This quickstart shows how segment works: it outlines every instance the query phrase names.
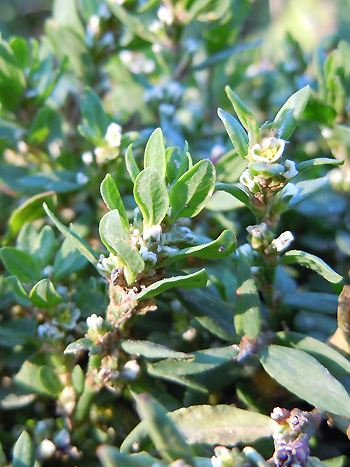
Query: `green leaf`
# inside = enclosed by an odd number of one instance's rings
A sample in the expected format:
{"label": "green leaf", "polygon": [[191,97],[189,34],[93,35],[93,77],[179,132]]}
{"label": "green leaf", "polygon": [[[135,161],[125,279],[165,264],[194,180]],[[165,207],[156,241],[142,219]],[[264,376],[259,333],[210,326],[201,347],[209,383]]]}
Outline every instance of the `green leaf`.
{"label": "green leaf", "polygon": [[29,434],[25,431],[23,431],[17,440],[14,446],[13,451],[12,467],[34,467],[35,461],[35,454],[34,445],[32,440]]}
{"label": "green leaf", "polygon": [[80,134],[93,144],[97,146],[101,143],[105,135],[108,124],[108,119],[106,113],[105,113],[99,98],[91,89],[86,89],[80,101],[80,105],[82,117],[82,122],[78,127]]}
{"label": "green leaf", "polygon": [[80,252],[76,247],[76,246],[70,239],[66,238],[57,253],[54,260],[53,268],[53,275],[56,280],[61,280],[74,272],[78,271],[83,268],[86,264],[86,258],[82,256]]}
{"label": "green leaf", "polygon": [[136,248],[127,242],[123,240],[119,240],[115,242],[116,252],[120,257],[125,265],[124,272],[125,277],[128,285],[132,284],[135,280],[138,274],[142,272],[145,266],[144,261]]}
{"label": "green leaf", "polygon": [[323,260],[312,254],[303,251],[297,250],[290,250],[283,255],[281,259],[281,264],[299,264],[314,271],[323,277],[328,281],[336,284],[341,282],[343,278],[326,264]]}
{"label": "green leaf", "polygon": [[173,223],[178,217],[194,217],[202,210],[215,189],[215,166],[208,160],[201,160],[181,176],[173,186],[170,191],[170,200],[171,212],[170,219]]}
{"label": "green leaf", "polygon": [[45,225],[41,230],[37,238],[34,251],[35,257],[39,258],[42,266],[44,267],[49,264],[57,248],[55,236],[53,229],[49,226]]}
{"label": "green leaf", "polygon": [[53,396],[57,397],[59,395],[63,388],[62,384],[54,370],[50,366],[44,365],[39,367],[38,372],[38,377],[40,382],[47,392]]}
{"label": "green leaf", "polygon": [[28,253],[19,249],[12,247],[3,247],[0,251],[0,257],[4,264],[7,270],[12,274],[18,277],[21,282],[29,282],[38,281],[41,276],[40,266],[38,261],[32,256]]}
{"label": "green leaf", "polygon": [[132,145],[131,143],[128,147],[125,155],[126,167],[132,181],[134,183],[140,171],[135,160],[133,153]]}
{"label": "green leaf", "polygon": [[236,93],[234,93],[230,87],[226,85],[225,91],[237,115],[245,129],[248,131],[250,141],[251,140],[255,140],[258,134],[258,125],[253,113],[243,101],[239,97]]}
{"label": "green leaf", "polygon": [[136,202],[140,208],[145,224],[148,226],[156,225],[161,223],[166,215],[169,207],[169,198],[165,182],[162,178],[158,170],[151,167],[148,167],[139,173],[134,183],[134,197]]}
{"label": "green leaf", "polygon": [[296,292],[288,294],[284,294],[281,299],[283,303],[289,306],[294,308],[312,311],[318,313],[334,315],[336,314],[338,305],[338,296],[334,294],[325,293],[317,292]]}
{"label": "green leaf", "polygon": [[290,97],[282,107],[277,114],[273,123],[274,128],[278,131],[276,136],[283,139],[287,139],[291,136],[295,129],[297,125],[299,119],[306,106],[311,94],[311,90],[309,86],[305,86]]}
{"label": "green leaf", "polygon": [[217,239],[211,242],[204,244],[186,248],[180,250],[174,254],[170,257],[165,259],[162,263],[162,265],[168,265],[174,262],[187,257],[191,256],[204,259],[217,259],[226,257],[230,255],[236,248],[237,243],[236,238],[232,231],[228,230],[224,230]]}
{"label": "green leaf", "polygon": [[312,356],[316,359],[332,373],[337,378],[346,376],[350,376],[350,361],[332,347],[312,337],[301,334],[300,333],[283,331],[277,333],[277,343],[284,346],[291,347],[304,351]]}
{"label": "green leaf", "polygon": [[252,207],[249,193],[248,192],[241,184],[237,183],[223,183],[219,182],[217,183],[216,184],[216,190],[221,191],[219,190],[224,191],[230,194],[241,202],[247,207],[252,210]]}
{"label": "green leaf", "polygon": [[81,338],[69,344],[64,351],[64,354],[74,354],[82,351],[89,350],[92,344],[92,341],[88,338]]}
{"label": "green leaf", "polygon": [[20,102],[25,90],[26,84],[25,76],[17,57],[14,51],[6,41],[0,38],[0,101],[3,107],[11,111],[15,110]]}
{"label": "green leaf", "polygon": [[315,159],[304,161],[298,164],[297,167],[298,171],[301,172],[308,169],[316,166],[327,165],[338,166],[343,165],[344,161],[328,158],[315,158]]}
{"label": "green leaf", "polygon": [[149,139],[146,145],[144,157],[144,168],[150,167],[156,169],[164,180],[166,171],[166,160],[165,147],[163,135],[161,128],[157,128],[152,134]]}
{"label": "green leaf", "polygon": [[84,389],[86,376],[85,376],[84,372],[79,364],[76,364],[73,369],[72,374],[72,384],[74,389],[77,394],[77,395],[81,395],[83,393]]}
{"label": "green leaf", "polygon": [[28,295],[23,286],[17,277],[18,276],[10,276],[5,278],[5,282],[9,284],[11,288],[12,291],[19,297],[27,301]]}
{"label": "green leaf", "polygon": [[167,358],[186,359],[193,358],[193,355],[181,352],[178,352],[167,347],[150,341],[134,340],[125,340],[121,342],[121,348],[130,355],[134,355],[143,357],[149,359],[163,359]]}
{"label": "green leaf", "polygon": [[277,428],[277,424],[269,417],[255,412],[251,412],[227,405],[218,405],[214,406],[206,405],[195,406],[182,408],[171,413],[171,417],[175,422],[179,429],[185,437],[187,442],[191,444],[198,444],[202,443],[212,445],[235,445],[239,443],[252,443],[262,438],[269,438]]}
{"label": "green leaf", "polygon": [[[268,416],[227,405],[218,405],[214,406],[206,405],[196,405],[179,409],[167,414],[174,422],[189,444],[224,445],[235,445],[241,443],[245,444],[252,443],[258,440],[271,437],[274,432],[279,426]],[[144,422],[141,422],[127,437],[124,441],[121,447],[121,452],[127,452],[132,449],[132,444],[144,439],[146,430]]]}
{"label": "green leaf", "polygon": [[[56,398],[57,394],[51,392],[51,387],[45,385],[45,381],[40,378],[40,370],[41,366],[30,362],[31,361],[26,360],[21,367],[19,371],[16,375],[14,379],[15,384],[27,392],[39,394],[48,397],[52,397]],[[45,369],[41,371],[45,372]]]}
{"label": "green leaf", "polygon": [[[224,365],[227,369],[231,367],[238,354],[238,350],[231,346],[217,348],[207,349],[194,352],[193,356],[193,360],[180,360],[176,358],[171,358],[147,365],[147,372],[152,376],[174,382],[178,384],[186,386],[197,391],[203,392],[203,387],[206,392],[211,389],[214,378],[216,384],[218,379],[216,375],[221,371],[224,372]],[[216,369],[216,373],[212,372]]]}
{"label": "green leaf", "polygon": [[328,370],[313,357],[301,350],[274,345],[270,345],[264,352],[260,360],[266,372],[280,384],[294,394],[320,409],[339,415],[350,417],[350,398],[347,392],[340,382],[330,374]]}
{"label": "green leaf", "polygon": [[245,131],[238,121],[232,116],[227,112],[219,108],[218,111],[218,116],[222,121],[225,127],[227,133],[235,149],[240,157],[246,158],[248,153],[248,137]]}
{"label": "green leaf", "polygon": [[170,147],[166,149],[166,176],[168,183],[172,184],[184,173],[189,169],[189,161],[185,151],[180,151],[180,149],[176,147]]}
{"label": "green leaf", "polygon": [[231,341],[236,336],[233,321],[233,313],[234,309],[232,304],[224,301],[217,296],[211,293],[209,289],[198,289],[195,294],[191,291],[182,290],[178,291],[178,295],[181,301],[186,307],[191,314],[195,316],[197,321],[211,333],[218,337],[227,341]]}
{"label": "green leaf", "polygon": [[118,241],[120,240],[129,241],[129,233],[121,216],[118,210],[114,209],[115,210],[110,211],[103,216],[100,221],[99,228],[99,233],[102,241],[105,245],[109,251],[116,252],[118,249]]}
{"label": "green leaf", "polygon": [[121,218],[126,228],[130,227],[129,226],[129,222],[127,214],[117,186],[110,174],[107,174],[101,184],[100,189],[101,195],[107,207],[111,210],[118,210]]}
{"label": "green leaf", "polygon": [[168,416],[164,408],[155,400],[150,396],[146,394],[142,394],[136,398],[137,408],[139,415],[144,422],[147,431],[159,453],[164,460],[170,462],[179,459],[185,460],[188,465],[194,466],[194,462],[189,448],[182,436],[180,434],[175,424]]}
{"label": "green leaf", "polygon": [[45,203],[44,204],[44,208],[46,212],[58,229],[66,238],[70,239],[75,246],[86,259],[95,266],[98,271],[97,264],[97,256],[93,249],[89,246],[87,242],[82,239],[77,233],[72,230],[68,228],[58,220]]}
{"label": "green leaf", "polygon": [[50,307],[56,305],[62,301],[62,297],[56,290],[52,282],[48,279],[43,279],[37,283],[32,289],[29,295],[31,302],[38,307],[43,308]]}
{"label": "green leaf", "polygon": [[8,227],[9,231],[7,235],[7,239],[11,238],[17,234],[23,226],[25,224],[44,216],[45,214],[43,207],[43,202],[49,203],[53,207],[56,203],[56,194],[52,191],[49,192],[41,193],[32,197],[28,199],[16,209],[12,211],[11,215],[8,222]]}
{"label": "green leaf", "polygon": [[246,335],[252,338],[256,338],[260,333],[262,322],[260,308],[260,302],[256,285],[249,263],[243,255],[240,255],[236,263],[236,278],[237,282],[236,297],[236,301],[234,311],[235,315],[234,320],[236,332],[241,335]]}
{"label": "green leaf", "polygon": [[182,276],[177,276],[160,280],[145,288],[140,293],[135,296],[137,300],[152,298],[160,294],[169,289],[176,288],[191,288],[204,287],[207,283],[208,277],[205,269],[201,269],[201,270],[194,273]]}

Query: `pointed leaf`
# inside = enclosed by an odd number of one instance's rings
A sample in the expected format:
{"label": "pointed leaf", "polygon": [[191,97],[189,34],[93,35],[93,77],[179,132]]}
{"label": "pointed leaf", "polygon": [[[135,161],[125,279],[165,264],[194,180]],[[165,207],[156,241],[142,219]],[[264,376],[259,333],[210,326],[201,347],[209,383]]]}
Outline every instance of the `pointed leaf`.
{"label": "pointed leaf", "polygon": [[169,278],[164,279],[156,282],[142,290],[136,297],[137,300],[152,298],[160,294],[169,289],[176,288],[190,288],[203,287],[207,284],[208,277],[205,269],[201,269],[201,270],[194,273],[182,276],[177,276]]}
{"label": "pointed leaf", "polygon": [[53,267],[53,275],[56,280],[60,280],[64,278],[74,272],[78,271],[84,267],[88,263],[85,257],[81,255],[80,251],[76,247],[75,245],[70,239],[66,238],[62,244],[55,257]]}
{"label": "pointed leaf", "polygon": [[225,91],[236,113],[242,124],[248,132],[250,140],[254,140],[258,134],[258,125],[252,111],[248,107],[239,97],[236,93],[234,93],[230,87],[226,85]]}
{"label": "pointed leaf", "polygon": [[187,248],[180,250],[162,262],[162,265],[168,265],[174,262],[187,257],[191,256],[204,259],[216,259],[223,258],[228,256],[235,250],[237,243],[236,239],[232,231],[226,229],[217,239],[213,241],[208,243]]}
{"label": "pointed leaf", "polygon": [[35,285],[30,292],[29,297],[32,303],[40,308],[44,308],[53,306],[61,302],[63,297],[59,294],[52,283],[49,279],[43,279]]}
{"label": "pointed leaf", "polygon": [[248,137],[245,131],[238,121],[232,116],[227,112],[219,108],[218,111],[218,116],[222,121],[225,127],[227,133],[236,151],[241,158],[246,158],[248,153]]}
{"label": "pointed leaf", "polygon": [[318,408],[339,415],[350,417],[350,397],[345,389],[338,380],[331,375],[329,371],[314,358],[301,350],[274,345],[270,345],[261,356],[260,360],[266,372],[280,384],[296,395]]}
{"label": "pointed leaf", "polygon": [[323,277],[328,281],[336,284],[341,282],[343,278],[326,264],[323,260],[316,256],[312,254],[299,250],[290,250],[283,255],[281,259],[281,264],[299,264],[314,271]]}
{"label": "pointed leaf", "polygon": [[287,139],[291,136],[295,129],[297,125],[299,119],[310,97],[311,91],[310,86],[306,86],[295,93],[289,98],[276,115],[273,126],[277,129],[277,136],[283,139]]}
{"label": "pointed leaf", "polygon": [[328,158],[314,158],[316,159],[307,160],[300,163],[297,166],[298,171],[301,172],[308,169],[316,166],[327,165],[338,166],[343,165],[344,161]]}
{"label": "pointed leaf", "polygon": [[193,355],[181,352],[178,352],[167,347],[150,341],[134,340],[125,340],[121,342],[121,348],[130,355],[134,355],[143,357],[149,359],[163,359],[167,358],[186,359],[193,358]]}
{"label": "pointed leaf", "polygon": [[58,229],[65,237],[70,239],[83,256],[85,256],[98,270],[97,265],[97,256],[96,254],[86,241],[81,238],[77,233],[72,230],[68,228],[58,220],[45,203],[44,204],[44,208],[46,212]]}
{"label": "pointed leaf", "polygon": [[130,227],[127,214],[117,186],[110,174],[107,174],[101,184],[100,189],[101,195],[107,207],[111,210],[118,210],[122,220],[126,228]]}
{"label": "pointed leaf", "polygon": [[152,133],[146,145],[144,157],[144,168],[151,167],[157,170],[160,174],[163,179],[165,178],[166,168],[166,163],[165,146],[162,131],[159,127]]}
{"label": "pointed leaf", "polygon": [[12,467],[34,467],[35,461],[35,454],[34,445],[30,436],[26,431],[23,431],[17,440],[14,446],[13,452]]}
{"label": "pointed leaf", "polygon": [[145,393],[136,398],[137,409],[140,416],[144,422],[146,428],[155,446],[164,460],[167,461],[174,461],[178,459],[184,459],[188,465],[194,466],[194,462],[189,448],[185,441],[179,433],[175,424],[168,416],[164,408],[155,400]]}

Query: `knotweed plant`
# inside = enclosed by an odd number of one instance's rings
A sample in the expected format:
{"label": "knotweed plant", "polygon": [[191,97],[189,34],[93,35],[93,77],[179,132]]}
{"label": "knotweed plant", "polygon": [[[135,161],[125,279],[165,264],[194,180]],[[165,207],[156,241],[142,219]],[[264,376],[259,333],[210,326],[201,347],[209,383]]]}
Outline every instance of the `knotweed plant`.
{"label": "knotweed plant", "polygon": [[[311,62],[306,47],[289,34],[283,43],[261,35],[267,6],[250,0],[174,1],[55,0],[41,37],[26,39],[2,34],[0,47],[0,262],[0,465],[17,467],[76,466],[164,467],[345,466],[349,454],[350,398],[349,265],[348,170],[350,44],[337,38],[321,43]],[[266,53],[269,40],[273,46],[272,56]],[[10,17],[12,4],[3,16]]]}

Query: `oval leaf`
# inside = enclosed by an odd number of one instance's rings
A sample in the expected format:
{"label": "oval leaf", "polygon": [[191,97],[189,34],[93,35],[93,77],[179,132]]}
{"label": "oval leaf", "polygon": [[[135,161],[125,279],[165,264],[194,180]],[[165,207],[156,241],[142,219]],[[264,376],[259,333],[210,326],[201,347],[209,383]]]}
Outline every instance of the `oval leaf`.
{"label": "oval leaf", "polygon": [[160,174],[156,169],[149,167],[140,172],[135,181],[134,188],[134,197],[136,202],[140,208],[145,224],[149,226],[160,224],[166,215],[169,207],[169,198],[165,183]]}
{"label": "oval leaf", "polygon": [[327,368],[322,365],[312,356],[301,350],[274,345],[270,345],[264,352],[260,360],[266,372],[280,384],[294,394],[320,409],[339,415],[350,417],[350,397],[345,389],[338,380],[331,375]]}
{"label": "oval leaf", "polygon": [[179,178],[177,182],[173,186],[170,191],[170,199],[171,211],[170,220],[173,221],[180,217],[193,217],[199,213],[204,207],[214,190],[216,177],[214,165],[208,160],[201,160]]}

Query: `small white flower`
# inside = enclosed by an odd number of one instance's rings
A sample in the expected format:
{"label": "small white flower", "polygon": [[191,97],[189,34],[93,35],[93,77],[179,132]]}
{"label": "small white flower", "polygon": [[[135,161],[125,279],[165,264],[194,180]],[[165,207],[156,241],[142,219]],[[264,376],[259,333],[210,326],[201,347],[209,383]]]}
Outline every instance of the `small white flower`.
{"label": "small white flower", "polygon": [[87,325],[89,331],[94,331],[94,332],[99,330],[103,327],[104,321],[104,319],[100,316],[96,316],[98,315],[94,314],[89,317],[88,317],[86,321]]}
{"label": "small white flower", "polygon": [[29,148],[27,144],[23,141],[21,141],[23,140],[19,141],[17,145],[18,151],[22,154],[26,154],[28,152]]}
{"label": "small white flower", "polygon": [[329,139],[332,135],[332,130],[329,128],[326,127],[321,130],[322,137],[323,136],[325,139]]}
{"label": "small white flower", "polygon": [[76,180],[79,185],[83,185],[87,183],[89,179],[86,174],[85,174],[82,172],[78,172],[76,176]]}
{"label": "small white flower", "polygon": [[162,28],[162,23],[156,19],[149,24],[148,28],[151,32],[155,34],[161,30]]}
{"label": "small white flower", "polygon": [[43,275],[46,277],[48,277],[52,275],[54,269],[52,265],[50,265],[46,266],[43,270]]}
{"label": "small white flower", "polygon": [[98,15],[93,15],[89,18],[87,26],[87,31],[88,35],[93,37],[97,36],[100,32],[100,19]]}
{"label": "small white flower", "polygon": [[162,233],[162,229],[161,225],[154,225],[150,227],[145,227],[143,230],[143,239],[146,240],[153,240],[157,242],[159,242],[161,238]]}
{"label": "small white flower", "polygon": [[39,444],[38,449],[38,456],[41,460],[45,460],[51,458],[54,454],[56,450],[56,446],[55,445],[52,441],[48,439],[45,439]]}
{"label": "small white flower", "polygon": [[296,165],[294,161],[290,160],[287,159],[284,164],[285,169],[286,169],[284,173],[283,174],[284,177],[289,180],[290,179],[294,177],[298,174],[298,170],[296,169]]}
{"label": "small white flower", "polygon": [[260,239],[264,238],[265,235],[268,229],[267,228],[267,224],[265,223],[261,223],[261,224],[249,226],[246,229],[251,236],[255,238]]}
{"label": "small white flower", "polygon": [[82,157],[82,160],[85,165],[90,165],[93,161],[93,155],[91,151],[87,151],[83,153],[81,157]]}
{"label": "small white flower", "polygon": [[191,327],[185,331],[182,335],[183,340],[184,340],[187,342],[191,342],[195,339],[197,335],[197,331],[195,328]]}
{"label": "small white flower", "polygon": [[121,126],[116,123],[111,123],[108,127],[105,135],[105,139],[110,146],[114,148],[118,148],[120,146],[121,142],[121,138],[122,130]]}
{"label": "small white flower", "polygon": [[272,163],[277,161],[282,156],[285,146],[286,141],[284,140],[273,137],[269,137],[263,139],[261,144],[258,143],[252,146],[251,151],[251,155],[253,160],[259,162]]}
{"label": "small white flower", "polygon": [[157,15],[160,21],[165,24],[167,25],[171,25],[173,23],[174,19],[173,13],[171,9],[167,6],[163,4],[158,8]]}
{"label": "small white flower", "polygon": [[280,252],[288,248],[294,239],[294,238],[293,234],[289,231],[284,231],[279,237],[275,239],[271,242],[274,247],[276,248],[277,252]]}
{"label": "small white flower", "polygon": [[57,158],[59,157],[61,153],[61,149],[63,144],[63,141],[59,138],[57,138],[53,140],[48,144],[48,149],[50,154],[53,158]]}
{"label": "small white flower", "polygon": [[136,379],[140,372],[140,367],[136,360],[129,360],[124,366],[122,372],[123,376],[131,380]]}
{"label": "small white flower", "polygon": [[250,190],[248,191],[252,191],[255,189],[256,185],[255,181],[254,179],[249,172],[249,170],[245,170],[241,175],[239,179],[240,183],[247,187]]}

